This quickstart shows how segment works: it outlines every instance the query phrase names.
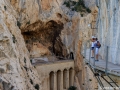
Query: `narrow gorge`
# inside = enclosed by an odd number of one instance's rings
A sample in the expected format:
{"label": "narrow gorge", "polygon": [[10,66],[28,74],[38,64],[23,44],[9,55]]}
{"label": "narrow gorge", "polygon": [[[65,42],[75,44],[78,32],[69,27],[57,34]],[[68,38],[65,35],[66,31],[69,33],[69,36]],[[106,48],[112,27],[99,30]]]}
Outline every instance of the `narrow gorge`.
{"label": "narrow gorge", "polygon": [[[120,49],[119,45],[120,35],[119,25],[120,1],[118,0],[0,0],[0,90],[69,90],[75,90],[74,87],[77,90],[101,90],[99,83],[85,61],[86,56],[85,49],[90,47],[90,40],[92,36],[96,36],[101,43],[101,47],[99,51],[100,55],[99,59],[100,58],[105,59],[106,57],[106,46],[110,46],[108,53],[109,62],[115,64],[120,65]],[[115,76],[112,76],[116,82],[120,85],[119,77]],[[104,82],[105,86],[107,84]]]}

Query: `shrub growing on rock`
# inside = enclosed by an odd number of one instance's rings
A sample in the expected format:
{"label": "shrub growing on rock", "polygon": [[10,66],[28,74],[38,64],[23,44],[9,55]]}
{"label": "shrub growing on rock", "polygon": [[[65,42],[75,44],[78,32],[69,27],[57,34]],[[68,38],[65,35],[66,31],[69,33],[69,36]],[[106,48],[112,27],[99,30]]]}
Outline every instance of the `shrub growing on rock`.
{"label": "shrub growing on rock", "polygon": [[71,86],[67,89],[70,90],[75,90],[78,89],[74,86]]}
{"label": "shrub growing on rock", "polygon": [[65,1],[63,5],[66,5],[66,7],[71,8],[72,11],[74,11],[74,10],[78,12],[84,12],[91,13],[91,10],[85,6],[84,1],[82,0],[78,0],[78,2],[73,1],[69,0],[70,1]]}

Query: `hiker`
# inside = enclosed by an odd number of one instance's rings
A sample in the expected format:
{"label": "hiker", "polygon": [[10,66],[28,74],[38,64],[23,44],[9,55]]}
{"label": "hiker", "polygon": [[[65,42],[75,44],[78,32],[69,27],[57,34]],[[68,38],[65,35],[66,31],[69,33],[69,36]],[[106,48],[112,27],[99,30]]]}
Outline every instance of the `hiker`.
{"label": "hiker", "polygon": [[95,38],[95,44],[94,42],[95,52],[95,61],[99,61],[98,58],[99,49],[101,46],[101,45],[97,38]]}
{"label": "hiker", "polygon": [[93,35],[91,41],[92,42],[91,46],[92,54],[91,58],[94,58],[94,45],[95,39]]}

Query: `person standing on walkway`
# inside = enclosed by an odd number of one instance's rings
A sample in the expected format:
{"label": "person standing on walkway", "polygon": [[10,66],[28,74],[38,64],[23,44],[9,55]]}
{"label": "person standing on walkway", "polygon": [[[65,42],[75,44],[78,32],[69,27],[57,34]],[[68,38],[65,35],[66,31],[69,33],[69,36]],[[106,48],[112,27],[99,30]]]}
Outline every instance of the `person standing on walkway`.
{"label": "person standing on walkway", "polygon": [[94,58],[94,45],[95,39],[93,35],[91,41],[92,42],[91,45],[92,54],[91,58]]}
{"label": "person standing on walkway", "polygon": [[97,38],[94,39],[96,40],[94,44],[95,50],[95,61],[99,61],[98,58],[99,53],[99,49],[101,46],[101,45]]}

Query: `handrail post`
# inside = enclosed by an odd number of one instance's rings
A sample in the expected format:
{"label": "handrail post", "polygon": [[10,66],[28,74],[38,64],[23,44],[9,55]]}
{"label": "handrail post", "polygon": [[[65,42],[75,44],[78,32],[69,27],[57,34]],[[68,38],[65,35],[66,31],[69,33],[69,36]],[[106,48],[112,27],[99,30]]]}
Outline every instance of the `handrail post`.
{"label": "handrail post", "polygon": [[108,47],[107,45],[106,52],[106,63],[105,74],[107,74],[108,68]]}
{"label": "handrail post", "polygon": [[86,47],[86,43],[85,42],[84,52],[84,56],[86,59],[86,49],[87,51]]}
{"label": "handrail post", "polygon": [[96,57],[95,53],[96,51],[96,47],[94,47],[94,58],[93,65],[95,69],[95,61]]}
{"label": "handrail post", "polygon": [[90,63],[91,53],[91,49],[90,47],[89,56],[89,66],[91,62]]}

